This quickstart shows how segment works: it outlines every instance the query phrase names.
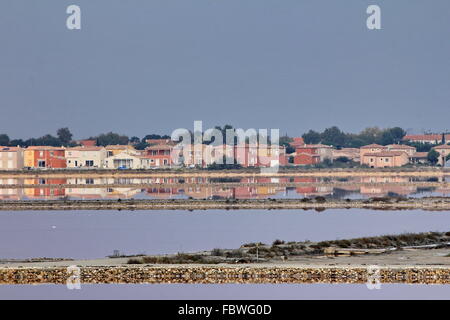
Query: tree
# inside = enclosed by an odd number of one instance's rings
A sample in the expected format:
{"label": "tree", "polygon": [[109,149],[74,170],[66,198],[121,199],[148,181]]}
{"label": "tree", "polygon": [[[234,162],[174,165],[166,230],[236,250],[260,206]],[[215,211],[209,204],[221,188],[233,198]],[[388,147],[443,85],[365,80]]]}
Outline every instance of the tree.
{"label": "tree", "polygon": [[395,128],[390,128],[383,131],[381,139],[381,144],[385,145],[392,144],[396,144],[400,142],[406,134],[406,133],[402,128],[398,127],[393,127]]}
{"label": "tree", "polygon": [[25,142],[21,139],[14,139],[12,140],[11,140],[9,145],[12,146],[18,146],[25,147],[27,146]]}
{"label": "tree", "polygon": [[145,136],[142,140],[142,141],[146,141],[148,139],[170,139],[171,137],[167,135],[151,134],[149,134]]}
{"label": "tree", "polygon": [[321,141],[323,144],[336,146],[337,147],[341,147],[346,145],[347,137],[348,136],[337,127],[333,126],[324,130],[324,131],[321,135]]}
{"label": "tree", "polygon": [[430,149],[432,150],[428,153],[427,158],[430,163],[434,165],[439,161],[440,154],[434,149]]}
{"label": "tree", "polygon": [[97,145],[101,146],[114,145],[124,145],[128,144],[129,140],[128,136],[122,135],[117,134],[117,133],[110,132],[105,134],[101,134],[95,138],[97,141]]}
{"label": "tree", "polygon": [[349,158],[344,156],[341,156],[335,159],[336,162],[346,163],[350,162],[350,159]]}
{"label": "tree", "polygon": [[361,131],[357,136],[357,137],[362,140],[364,146],[365,145],[376,143],[380,143],[381,137],[383,132],[380,128],[376,127],[369,127]]}
{"label": "tree", "polygon": [[63,145],[66,145],[70,143],[72,139],[72,134],[69,129],[70,128],[64,127],[66,128],[61,128],[57,130],[57,136]]}
{"label": "tree", "polygon": [[6,134],[0,134],[0,146],[9,146],[10,142],[10,139],[8,135]]}
{"label": "tree", "polygon": [[320,142],[321,140],[321,134],[313,130],[309,130],[308,132],[302,135],[302,139],[303,138],[305,143],[308,144],[316,144]]}
{"label": "tree", "polygon": [[140,141],[140,142],[134,145],[135,149],[139,150],[143,150],[149,146],[150,146],[149,144],[144,141]]}
{"label": "tree", "polygon": [[130,143],[135,144],[136,144],[140,143],[140,139],[138,137],[134,136],[130,138]]}
{"label": "tree", "polygon": [[393,139],[394,143],[398,144],[399,143],[401,142],[403,138],[406,134],[406,131],[399,127],[395,127],[393,128],[387,129]]}

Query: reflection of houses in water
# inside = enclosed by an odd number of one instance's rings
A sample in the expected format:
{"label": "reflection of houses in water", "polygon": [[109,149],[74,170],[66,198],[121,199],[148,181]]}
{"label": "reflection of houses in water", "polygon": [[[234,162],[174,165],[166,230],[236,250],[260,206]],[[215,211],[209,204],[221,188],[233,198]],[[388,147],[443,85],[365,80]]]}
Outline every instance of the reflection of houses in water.
{"label": "reflection of houses in water", "polygon": [[404,186],[400,185],[382,185],[380,186],[361,186],[360,191],[361,194],[371,196],[382,196],[391,194],[402,195],[406,196],[417,192],[417,187],[413,185],[408,185]]}
{"label": "reflection of houses in water", "polygon": [[106,193],[105,198],[119,199],[120,198],[131,198],[140,193],[142,189],[130,188],[106,188]]}
{"label": "reflection of houses in water", "polygon": [[401,195],[406,196],[417,192],[417,186],[411,184],[407,185],[391,185],[388,183],[410,183],[410,177],[362,177],[360,182],[367,183],[376,183],[381,185],[367,186],[360,186],[360,194],[374,197],[372,196],[383,196],[391,194]]}
{"label": "reflection of houses in water", "polygon": [[105,198],[107,193],[107,189],[105,188],[85,188],[81,187],[79,188],[66,188],[66,195],[71,198],[80,199],[96,199]]}
{"label": "reflection of houses in water", "polygon": [[32,199],[51,199],[51,200],[60,198],[65,196],[65,189],[56,187],[43,187],[43,185],[62,185],[66,184],[66,179],[62,178],[47,178],[49,179],[41,178],[35,178],[31,179],[25,179],[24,182],[25,185],[40,185],[40,187],[32,188],[24,188],[24,194],[27,198]]}
{"label": "reflection of houses in water", "polygon": [[440,194],[441,194],[441,195],[446,197],[450,195],[450,188],[446,187],[448,188],[440,187],[442,188],[438,188],[433,191]]}
{"label": "reflection of houses in water", "polygon": [[307,184],[314,183],[319,183],[320,179],[319,178],[311,177],[295,177],[294,180],[295,183],[305,183],[305,185],[303,186],[298,186],[296,187],[296,191],[297,193],[306,197],[311,196],[319,196],[332,195],[333,193],[333,187],[328,185],[316,186],[309,185]]}
{"label": "reflection of houses in water", "polygon": [[147,194],[151,196],[152,197],[163,199],[169,199],[173,197],[174,196],[179,194],[179,189],[175,188],[166,188],[163,187],[159,188],[150,188],[146,189]]}
{"label": "reflection of houses in water", "polygon": [[410,178],[409,177],[391,176],[393,177],[385,176],[376,177],[372,176],[368,176],[370,177],[361,177],[361,182],[364,183],[406,183],[410,182]]}
{"label": "reflection of houses in water", "polygon": [[[19,200],[22,198],[23,194],[23,189],[17,188],[1,188],[0,191],[0,200]],[[13,185],[23,183],[16,179],[10,178],[2,179],[0,177],[0,185]]]}

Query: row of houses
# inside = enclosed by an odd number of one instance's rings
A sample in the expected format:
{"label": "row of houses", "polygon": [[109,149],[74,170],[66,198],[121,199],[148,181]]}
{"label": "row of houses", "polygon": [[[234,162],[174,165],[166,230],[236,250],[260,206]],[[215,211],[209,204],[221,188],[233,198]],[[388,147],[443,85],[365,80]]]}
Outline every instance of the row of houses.
{"label": "row of houses", "polygon": [[[417,152],[416,148],[408,145],[395,144],[384,146],[376,144],[367,145],[360,148],[348,148],[336,149],[331,146],[322,144],[305,144],[302,138],[294,138],[290,145],[295,149],[295,153],[287,154],[284,146],[242,144],[238,145],[208,145],[204,144],[180,146],[167,139],[162,139],[144,150],[137,150],[131,145],[112,145],[104,147],[87,144],[80,146],[67,148],[63,147],[37,146],[31,146],[27,148],[13,147],[0,147],[0,170],[16,170],[24,168],[95,168],[118,169],[140,169],[182,167],[206,167],[215,163],[238,164],[244,167],[263,167],[286,166],[290,162],[296,166],[316,165],[327,160],[331,162],[344,157],[350,160],[373,168],[392,167],[397,167],[412,163],[427,163],[428,152]],[[432,148],[439,153],[438,164],[445,165],[447,157],[450,153],[450,145],[443,144]]]}
{"label": "row of houses", "polygon": [[[327,160],[331,161],[344,157],[350,160],[373,168],[394,167],[399,167],[411,163],[411,164],[426,163],[428,160],[428,152],[417,152],[416,148],[411,146],[398,144],[393,144],[385,146],[374,144],[367,145],[360,148],[351,148],[335,149],[331,146],[320,144],[305,144],[302,146],[297,146],[294,154],[291,154],[294,165],[313,165]],[[443,144],[432,148],[439,153],[438,164],[442,166],[446,163],[446,159],[450,152],[450,145]]]}
{"label": "row of houses", "polygon": [[32,146],[25,149],[18,147],[0,147],[0,170],[16,170],[24,168],[96,168],[119,169],[138,169],[163,168],[176,166],[199,167],[206,167],[215,163],[239,164],[244,167],[269,167],[287,164],[286,147],[263,145],[252,145],[246,144],[233,146],[225,145],[214,146],[201,144],[197,145],[189,145],[181,147],[170,141],[164,141],[164,143],[150,146],[143,150],[137,150],[131,145],[112,145],[104,147],[94,146],[81,146],[68,148],[62,147],[38,146]]}

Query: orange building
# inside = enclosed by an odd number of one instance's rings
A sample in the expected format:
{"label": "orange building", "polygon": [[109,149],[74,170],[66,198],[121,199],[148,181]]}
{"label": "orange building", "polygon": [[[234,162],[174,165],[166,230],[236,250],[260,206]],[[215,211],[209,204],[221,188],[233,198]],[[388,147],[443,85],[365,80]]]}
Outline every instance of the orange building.
{"label": "orange building", "polygon": [[31,146],[24,150],[24,166],[32,168],[66,168],[65,148],[61,147],[41,146]]}
{"label": "orange building", "polygon": [[388,150],[388,148],[384,146],[376,144],[369,144],[371,145],[362,146],[360,149],[360,157],[361,165],[363,162],[363,156],[366,154],[370,153],[374,153],[386,151]]}
{"label": "orange building", "polygon": [[294,164],[299,165],[310,165],[317,164],[327,159],[332,161],[333,157],[332,150],[334,149],[330,146],[321,144],[313,144],[311,145],[305,145],[301,147],[296,148],[296,153],[294,157]]}
{"label": "orange building", "polygon": [[145,149],[147,154],[146,153],[146,157],[150,159],[150,165],[153,167],[168,167],[172,165],[173,163],[172,158],[172,154],[173,146],[168,144],[163,144],[161,145],[156,145],[150,146]]}
{"label": "orange building", "polygon": [[361,159],[361,164],[367,165],[372,168],[398,167],[402,166],[409,163],[409,158],[407,152],[385,151],[380,152],[370,153],[364,154]]}

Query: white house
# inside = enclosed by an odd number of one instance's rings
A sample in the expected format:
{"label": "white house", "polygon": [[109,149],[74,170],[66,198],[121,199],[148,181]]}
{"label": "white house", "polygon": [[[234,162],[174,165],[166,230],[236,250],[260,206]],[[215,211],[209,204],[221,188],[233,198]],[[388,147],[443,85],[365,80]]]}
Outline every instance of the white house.
{"label": "white house", "polygon": [[84,167],[101,168],[105,166],[104,162],[106,158],[107,152],[104,147],[83,147],[66,148],[65,152],[65,156],[66,160],[67,168],[80,168]]}

